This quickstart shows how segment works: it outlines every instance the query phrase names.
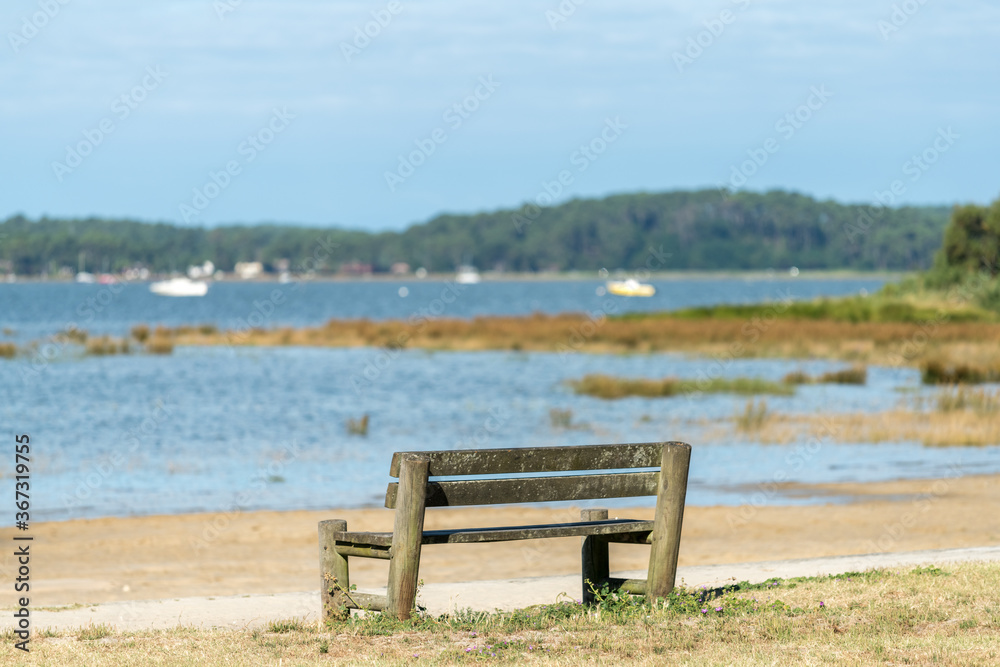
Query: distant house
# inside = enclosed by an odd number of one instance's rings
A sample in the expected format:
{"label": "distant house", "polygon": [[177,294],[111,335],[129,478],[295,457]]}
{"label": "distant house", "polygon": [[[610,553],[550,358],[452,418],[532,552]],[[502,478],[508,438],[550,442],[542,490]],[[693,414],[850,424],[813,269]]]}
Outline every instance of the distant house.
{"label": "distant house", "polygon": [[342,263],[338,270],[338,274],[345,275],[357,276],[370,275],[373,273],[372,265],[368,263],[364,263],[356,261]]}
{"label": "distant house", "polygon": [[236,262],[234,269],[234,273],[240,278],[246,280],[252,279],[258,277],[263,271],[263,266],[261,262]]}

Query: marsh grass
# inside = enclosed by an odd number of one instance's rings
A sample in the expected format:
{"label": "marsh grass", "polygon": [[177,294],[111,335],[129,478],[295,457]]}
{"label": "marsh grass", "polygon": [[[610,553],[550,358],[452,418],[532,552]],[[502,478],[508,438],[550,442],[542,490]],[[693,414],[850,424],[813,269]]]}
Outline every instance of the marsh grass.
{"label": "marsh grass", "polygon": [[93,356],[106,356],[120,354],[129,354],[132,350],[128,340],[124,338],[119,339],[111,336],[105,335],[98,337],[92,337],[87,339],[85,344],[84,351],[86,355]]}
{"label": "marsh grass", "polygon": [[170,355],[174,350],[174,341],[168,336],[160,333],[156,333],[146,341],[145,348],[147,353],[157,355]]}
{"label": "marsh grass", "polygon": [[1000,363],[995,361],[979,364],[968,362],[953,362],[940,358],[925,359],[921,364],[921,376],[924,384],[978,384],[990,382],[1000,382]]}
{"label": "marsh grass", "polygon": [[369,415],[365,414],[359,419],[349,418],[346,423],[346,428],[349,435],[356,435],[367,438],[369,426]]}
{"label": "marsh grass", "polygon": [[556,429],[571,429],[572,427],[573,410],[569,409],[550,408],[549,413],[550,425]]}
{"label": "marsh grass", "polygon": [[934,399],[936,411],[947,413],[958,411],[971,411],[982,416],[1000,415],[1000,394],[980,388],[976,389],[959,385],[940,391]]}
{"label": "marsh grass", "polygon": [[16,356],[17,352],[17,346],[13,343],[4,342],[0,342],[0,358],[12,359]]}
{"label": "marsh grass", "polygon": [[783,383],[778,383],[756,378],[717,378],[701,380],[666,378],[660,380],[619,378],[602,374],[589,374],[580,379],[567,382],[576,394],[585,395],[611,400],[634,396],[651,398],[676,396],[682,394],[705,393],[730,393],[746,395],[768,394],[777,395],[794,395],[794,387]]}
{"label": "marsh grass", "polygon": [[809,375],[800,369],[789,373],[783,377],[782,382],[793,385],[814,384],[851,384],[864,385],[867,381],[867,367],[858,365],[850,368],[827,372],[815,377]]}
{"label": "marsh grass", "polygon": [[[920,323],[938,320],[943,313],[952,322],[994,322],[998,320],[998,314],[990,310],[966,304],[956,304],[949,301],[946,294],[925,294],[899,297],[888,297],[878,294],[869,296],[827,297],[806,301],[785,302],[738,305],[731,304],[683,309],[669,313],[671,317],[686,319],[732,319],[775,318],[799,320],[824,320],[855,323],[883,322],[888,323]],[[621,316],[623,319],[633,317],[632,313]]]}
{"label": "marsh grass", "polygon": [[[872,321],[868,322],[822,319],[755,318],[682,317],[675,313],[648,314],[608,319],[598,326],[585,314],[570,314],[423,320],[413,323],[406,321],[332,320],[321,326],[294,329],[286,327],[205,334],[195,324],[164,331],[179,345],[301,346],[415,348],[434,350],[505,350],[607,353],[619,352],[638,353],[671,351],[725,356],[729,358],[827,358],[859,363],[918,366],[924,360],[944,355],[962,359],[973,357],[1000,366],[1000,323],[935,319],[934,335],[924,344],[914,347],[914,340],[927,340],[927,322]],[[590,334],[582,338],[578,332],[586,329]],[[765,312],[774,312],[774,306],[764,306]]]}
{"label": "marsh grass", "polygon": [[131,327],[130,334],[137,342],[144,343],[149,337],[150,333],[150,329],[148,325],[144,323],[140,323]]}
{"label": "marsh grass", "polygon": [[[110,633],[100,641],[67,642],[61,638],[32,638],[32,658],[40,664],[84,664],[106,667],[134,664],[188,665],[339,664],[373,663],[391,665],[422,663],[440,665],[481,663],[574,665],[586,663],[613,664],[757,665],[820,664],[837,666],[877,664],[936,665],[995,665],[1000,654],[1000,604],[994,592],[1000,588],[1000,564],[989,563],[848,573],[836,576],[771,580],[712,588],[677,588],[666,603],[646,604],[643,599],[601,592],[594,606],[565,601],[508,612],[459,611],[445,616],[420,615],[403,623],[375,613],[326,627],[288,619],[250,630],[191,629]],[[0,651],[15,656],[8,641]]]}
{"label": "marsh grass", "polygon": [[762,399],[759,403],[752,399],[746,403],[744,410],[736,415],[735,422],[737,430],[743,432],[759,432],[767,422],[769,415],[767,403]]}
{"label": "marsh grass", "polygon": [[738,413],[729,425],[706,421],[702,422],[706,428],[702,438],[707,442],[723,442],[731,439],[733,435],[751,433],[756,440],[770,444],[789,444],[805,442],[819,433],[835,442],[857,443],[916,442],[929,446],[979,446],[1000,445],[1000,422],[993,399],[984,396],[979,411],[974,406],[978,404],[975,398],[945,398],[943,403],[950,404],[964,401],[968,408],[939,410],[933,406],[937,399],[930,399],[931,409],[898,409],[874,413],[823,414],[813,415],[802,414],[790,415],[762,411],[749,403],[742,413]]}

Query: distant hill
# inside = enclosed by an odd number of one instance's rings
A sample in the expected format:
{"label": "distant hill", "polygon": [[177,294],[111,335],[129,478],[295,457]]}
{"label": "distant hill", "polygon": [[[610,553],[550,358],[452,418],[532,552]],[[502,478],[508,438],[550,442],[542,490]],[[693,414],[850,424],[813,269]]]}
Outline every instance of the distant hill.
{"label": "distant hill", "polygon": [[207,229],[106,219],[44,219],[32,221],[18,215],[0,223],[0,273],[11,270],[22,275],[53,273],[66,266],[75,272],[81,259],[90,271],[116,271],[139,264],[156,271],[181,270],[209,259],[227,272],[239,261],[262,261],[268,268],[287,258],[292,272],[310,268],[332,272],[344,270],[385,272],[397,261],[432,271],[452,272],[460,264],[510,271],[636,269],[647,265],[657,270],[783,269],[794,265],[801,269],[918,270],[930,267],[951,213],[948,207],[875,208],[869,205],[847,205],[782,191],[725,194],[715,190],[614,195],[603,199],[577,199],[552,207],[525,206],[519,209],[467,215],[443,215],[400,232],[375,233],[285,225],[228,226]]}

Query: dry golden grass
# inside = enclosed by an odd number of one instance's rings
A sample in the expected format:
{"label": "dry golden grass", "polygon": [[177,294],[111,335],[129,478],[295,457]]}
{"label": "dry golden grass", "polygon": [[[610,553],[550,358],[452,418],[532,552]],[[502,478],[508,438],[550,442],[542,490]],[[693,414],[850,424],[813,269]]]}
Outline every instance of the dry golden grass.
{"label": "dry golden grass", "polygon": [[961,409],[931,412],[907,409],[899,409],[875,413],[832,414],[820,415],[784,415],[765,412],[760,414],[754,413],[752,423],[748,421],[751,410],[749,403],[745,411],[737,414],[728,428],[706,423],[711,429],[705,436],[711,440],[725,440],[736,432],[751,435],[755,440],[770,444],[788,444],[807,441],[818,433],[837,442],[856,442],[871,443],[913,441],[932,446],[980,446],[1000,444],[1000,417],[996,412]]}
{"label": "dry golden grass", "polygon": [[4,342],[0,342],[0,358],[12,359],[16,356],[17,350],[17,346],[13,343]]}
{"label": "dry golden grass", "polygon": [[[583,663],[722,665],[987,665],[1000,663],[1000,565],[991,563],[867,572],[709,591],[685,591],[669,608],[620,605],[614,598],[591,610],[571,603],[504,614],[466,614],[401,624],[373,618],[326,628],[293,620],[273,622],[264,628],[251,630],[199,630],[184,627],[168,631],[115,632],[71,631],[38,633],[32,640],[32,663],[116,667],[137,664],[181,665],[340,664],[422,664],[443,665],[481,663],[577,665]],[[6,662],[26,658],[13,648],[13,636],[4,635],[0,654]]]}
{"label": "dry golden grass", "polygon": [[130,353],[131,350],[128,339],[121,339],[105,335],[96,338],[92,337],[86,340],[84,350],[87,355],[96,356],[101,356]]}
{"label": "dry golden grass", "polygon": [[481,317],[470,320],[450,319],[406,321],[333,320],[320,327],[267,329],[206,333],[203,327],[190,326],[164,331],[175,343],[187,345],[318,346],[343,347],[366,346],[463,350],[511,349],[531,351],[588,352],[688,352],[726,358],[768,357],[841,359],[854,362],[917,366],[932,359],[960,359],[966,364],[1000,368],[1000,324],[946,322],[914,323],[779,319],[694,319],[663,317],[640,319],[594,321],[582,314],[545,315],[537,314],[525,317]]}

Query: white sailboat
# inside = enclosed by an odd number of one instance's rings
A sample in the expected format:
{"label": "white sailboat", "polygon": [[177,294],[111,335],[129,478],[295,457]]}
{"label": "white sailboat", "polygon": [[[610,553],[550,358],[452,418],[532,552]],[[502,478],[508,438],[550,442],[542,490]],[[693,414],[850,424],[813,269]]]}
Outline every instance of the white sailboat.
{"label": "white sailboat", "polygon": [[183,297],[197,297],[206,296],[208,289],[208,283],[203,281],[196,281],[186,277],[179,277],[155,282],[150,285],[150,291],[156,294],[164,296]]}

